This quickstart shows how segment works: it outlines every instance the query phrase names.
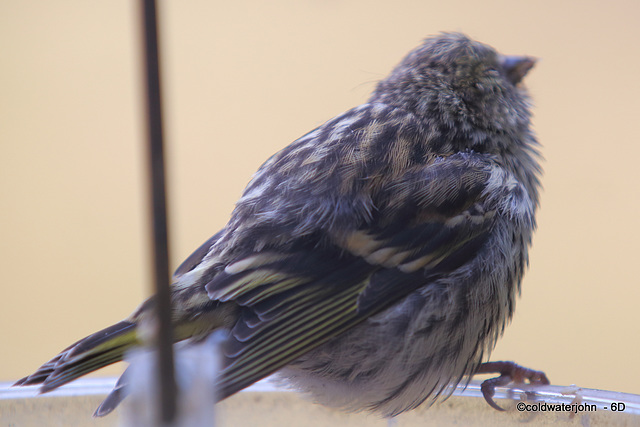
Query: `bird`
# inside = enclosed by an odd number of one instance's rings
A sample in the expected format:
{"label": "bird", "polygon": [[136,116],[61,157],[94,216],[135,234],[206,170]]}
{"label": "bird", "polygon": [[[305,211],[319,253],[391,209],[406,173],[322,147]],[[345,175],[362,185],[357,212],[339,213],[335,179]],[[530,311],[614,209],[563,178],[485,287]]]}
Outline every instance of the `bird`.
{"label": "bird", "polygon": [[[175,342],[198,343],[216,331],[223,331],[222,367],[216,383],[220,400],[276,372],[292,386],[322,404],[348,411],[368,410],[388,418],[449,396],[452,387],[479,373],[500,373],[481,385],[488,404],[501,409],[492,399],[494,387],[514,381],[549,384],[546,374],[508,362],[485,362],[512,317],[529,257],[541,189],[541,149],[531,125],[531,99],[522,81],[536,62],[534,57],[506,55],[459,32],[443,32],[425,39],[376,85],[368,101],[325,122],[270,157],[255,173],[236,204],[226,225],[194,252],[176,269],[171,286],[171,318]],[[81,376],[122,359],[127,351],[147,343],[140,327],[154,317],[155,298],[146,299],[128,318],[74,343],[15,386],[40,385],[41,393],[50,391]],[[127,370],[94,415],[107,415],[126,395]]]}

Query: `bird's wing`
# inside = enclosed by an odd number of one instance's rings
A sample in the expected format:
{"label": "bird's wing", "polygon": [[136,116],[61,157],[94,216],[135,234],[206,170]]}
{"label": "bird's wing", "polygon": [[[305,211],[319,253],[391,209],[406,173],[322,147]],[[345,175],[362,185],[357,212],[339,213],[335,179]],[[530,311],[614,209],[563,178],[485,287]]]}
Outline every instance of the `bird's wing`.
{"label": "bird's wing", "polygon": [[[314,230],[305,225],[303,235],[288,234],[288,243],[240,253],[205,285],[209,298],[220,301],[233,301],[241,307],[241,315],[232,330],[225,349],[226,364],[220,380],[220,398],[224,398],[279,369],[300,356],[393,304],[413,291],[434,282],[441,275],[454,270],[469,261],[484,243],[491,229],[498,204],[489,191],[496,194],[496,186],[504,186],[505,174],[485,156],[473,154],[457,154],[435,160],[429,166],[412,169],[376,187],[368,196],[373,206],[370,217],[351,229],[319,223]],[[346,218],[360,216],[354,202],[339,199],[332,202]],[[262,233],[272,232],[270,228],[254,229],[253,241],[260,241]],[[296,224],[287,223],[278,229],[281,235],[287,227],[294,230]]]}

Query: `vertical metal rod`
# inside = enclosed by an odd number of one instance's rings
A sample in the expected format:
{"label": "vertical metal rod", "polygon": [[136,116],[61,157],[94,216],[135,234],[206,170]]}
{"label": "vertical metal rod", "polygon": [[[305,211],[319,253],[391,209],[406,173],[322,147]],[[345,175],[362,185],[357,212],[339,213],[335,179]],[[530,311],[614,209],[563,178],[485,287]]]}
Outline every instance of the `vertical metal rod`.
{"label": "vertical metal rod", "polygon": [[174,367],[172,343],[172,332],[170,316],[169,261],[164,161],[161,104],[159,58],[156,5],[155,0],[142,0],[142,9],[144,24],[144,43],[147,90],[147,111],[148,123],[150,183],[152,194],[153,235],[154,251],[154,276],[156,287],[156,310],[158,326],[157,340],[159,359],[160,399],[159,404],[161,420],[165,424],[171,423],[176,417],[176,397],[177,389],[174,374]]}

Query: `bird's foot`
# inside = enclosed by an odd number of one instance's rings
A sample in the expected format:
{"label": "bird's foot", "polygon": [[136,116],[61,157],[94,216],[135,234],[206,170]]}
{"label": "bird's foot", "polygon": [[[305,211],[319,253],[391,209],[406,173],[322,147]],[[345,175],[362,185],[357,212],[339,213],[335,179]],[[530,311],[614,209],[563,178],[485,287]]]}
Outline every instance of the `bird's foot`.
{"label": "bird's foot", "polygon": [[481,386],[481,390],[485,399],[490,406],[499,411],[504,411],[504,409],[497,405],[493,399],[495,392],[495,388],[499,386],[505,386],[511,383],[518,384],[524,384],[525,380],[534,385],[549,385],[550,383],[544,372],[530,369],[509,361],[499,361],[495,362],[487,362],[480,365],[475,374],[490,374],[497,373],[501,376],[485,380]]}

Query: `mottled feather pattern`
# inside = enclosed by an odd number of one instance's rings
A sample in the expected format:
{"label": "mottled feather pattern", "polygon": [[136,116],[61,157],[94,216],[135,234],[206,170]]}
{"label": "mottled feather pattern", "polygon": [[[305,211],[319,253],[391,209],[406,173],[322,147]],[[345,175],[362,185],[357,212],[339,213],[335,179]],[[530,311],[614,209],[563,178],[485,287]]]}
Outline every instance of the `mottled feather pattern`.
{"label": "mottled feather pattern", "polygon": [[[173,287],[173,320],[180,337],[198,340],[217,328],[225,328],[224,365],[218,384],[221,399],[276,371],[321,403],[351,410],[371,409],[389,417],[448,394],[463,377],[473,373],[490,352],[512,315],[526,265],[538,201],[540,171],[536,140],[530,128],[529,98],[520,81],[528,69],[519,74],[510,69],[495,50],[454,32],[427,39],[380,82],[369,100],[314,129],[268,159],[254,175],[236,206],[227,225],[191,255],[177,270]],[[150,299],[126,321],[144,324],[154,303]],[[124,395],[121,386],[100,414],[108,412]]]}
{"label": "mottled feather pattern", "polygon": [[[517,97],[511,111],[502,106],[504,122],[478,126],[470,112],[471,101],[438,78],[421,98],[401,87],[403,96],[391,97],[387,86],[399,77],[395,74],[383,81],[369,103],[352,109],[308,133],[265,162],[248,185],[221,237],[206,257],[228,267],[205,284],[210,298],[232,300],[243,306],[242,315],[232,330],[226,349],[228,367],[221,384],[225,396],[300,357],[284,374],[325,403],[351,408],[370,407],[392,415],[436,396],[475,368],[494,344],[512,313],[533,228],[538,186],[535,141],[530,133],[527,97]],[[389,335],[388,327],[398,331],[398,325],[405,325],[404,337],[411,337],[414,328],[421,345],[400,345],[396,351],[404,362],[393,364],[395,351],[386,348],[375,369],[358,369],[363,359],[354,357],[353,364],[343,363],[369,335]],[[351,329],[342,340],[327,342],[339,331]],[[406,304],[421,308],[412,317],[404,312]],[[503,239],[517,240],[509,251],[503,247]],[[364,345],[368,354],[379,354],[381,350]],[[316,390],[313,385],[316,381],[332,392]],[[428,356],[426,349],[439,349],[438,355]],[[488,284],[477,290],[472,286],[479,281]],[[458,363],[449,363],[458,355],[464,355]],[[423,114],[424,108],[440,114]],[[402,299],[394,309],[383,310]],[[521,139],[513,145],[514,133]]]}
{"label": "mottled feather pattern", "polygon": [[[394,180],[386,180],[369,199],[375,208],[356,225],[345,223],[342,228],[339,221],[334,219],[328,228],[326,222],[316,222],[315,236],[294,229],[287,234],[291,252],[285,257],[283,244],[279,246],[280,258],[262,249],[260,262],[255,262],[256,255],[252,255],[246,269],[236,268],[241,261],[236,261],[228,268],[234,272],[226,278],[218,276],[206,285],[210,297],[219,298],[221,285],[243,286],[255,296],[249,299],[234,293],[235,301],[256,312],[261,311],[257,303],[279,298],[283,292],[286,296],[268,318],[261,312],[251,326],[241,321],[236,324],[227,348],[230,372],[238,371],[242,363],[260,363],[256,357],[267,355],[274,344],[294,346],[296,342],[304,342],[312,337],[317,345],[329,339],[331,335],[323,337],[312,327],[317,324],[330,331],[354,326],[396,299],[428,284],[438,289],[438,279],[447,276],[470,260],[486,242],[497,216],[516,216],[525,223],[531,222],[502,201],[527,195],[512,185],[513,178],[504,174],[491,157],[470,152],[433,159],[428,167],[411,170]],[[478,332],[479,336],[490,336],[488,342],[494,342],[504,326],[504,313],[496,312],[494,320],[489,322]],[[318,313],[324,313],[319,302],[326,300],[327,295],[341,295],[341,289],[350,300],[342,300],[344,305],[336,305],[334,313],[318,320]],[[344,249],[363,258],[360,281],[345,274],[336,262],[344,259],[347,271],[353,273],[355,264],[351,257],[343,253]],[[256,380],[255,376],[230,375],[223,385],[224,393],[234,392],[237,386]],[[359,246],[345,244],[345,235],[369,232],[368,251]],[[292,325],[308,325],[310,329],[299,331],[297,340],[279,330],[287,331]],[[449,382],[449,377],[430,386],[440,393]],[[503,306],[511,308],[514,292],[510,291]],[[301,354],[292,350],[286,352],[289,362]],[[353,182],[366,187],[369,180],[361,179]],[[475,365],[466,363],[463,372],[468,373]],[[465,299],[460,312],[464,312],[470,303]],[[274,217],[282,220],[288,217],[283,212]],[[460,341],[455,341],[452,351],[459,350]],[[357,306],[356,312],[346,311],[347,306]],[[345,216],[352,220],[357,217],[345,211]],[[520,200],[526,206],[533,208],[532,202]],[[480,348],[476,357],[481,357],[486,349]],[[302,238],[306,245],[296,245],[297,240]],[[382,408],[384,403],[378,402],[373,406]],[[284,223],[278,230],[287,230]],[[399,286],[404,288],[402,293],[398,293]],[[264,372],[266,365],[256,372]],[[273,363],[271,370],[280,366]],[[256,282],[247,282],[248,276]],[[229,381],[234,387],[225,386]]]}

